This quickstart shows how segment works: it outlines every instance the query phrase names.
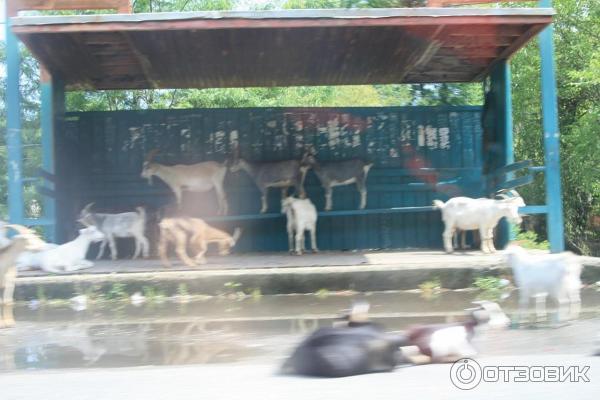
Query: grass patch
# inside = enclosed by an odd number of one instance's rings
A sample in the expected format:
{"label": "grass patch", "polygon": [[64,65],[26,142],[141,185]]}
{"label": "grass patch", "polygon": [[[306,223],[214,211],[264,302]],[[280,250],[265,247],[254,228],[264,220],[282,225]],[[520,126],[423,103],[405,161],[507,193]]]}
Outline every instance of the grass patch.
{"label": "grass patch", "polygon": [[490,276],[482,276],[476,278],[473,284],[480,292],[477,297],[478,300],[484,300],[495,301],[497,302],[503,299],[509,293],[505,290],[506,286],[506,283],[504,279],[498,277]]}
{"label": "grass patch", "polygon": [[477,277],[474,282],[475,287],[481,290],[501,290],[505,286],[502,282],[502,279],[497,277],[491,277]]}
{"label": "grass patch", "polygon": [[126,289],[126,285],[122,283],[114,283],[106,294],[105,299],[109,301],[119,301],[124,300],[128,298],[128,295]]}
{"label": "grass patch", "polygon": [[186,284],[185,283],[181,283],[178,285],[177,294],[177,295],[183,297],[187,297],[189,296],[189,292]]}
{"label": "grass patch", "polygon": [[528,249],[549,250],[550,248],[549,242],[546,240],[540,240],[536,232],[532,231],[519,231],[517,227],[513,227],[513,232],[516,238],[514,242],[524,248]]}
{"label": "grass patch", "polygon": [[439,278],[435,278],[430,280],[422,282],[423,283],[419,284],[419,289],[423,292],[433,292],[440,291],[442,287],[441,282]]}
{"label": "grass patch", "polygon": [[38,301],[42,302],[46,302],[47,300],[47,295],[46,297],[44,286],[40,286],[42,285],[36,287],[36,297]]}
{"label": "grass patch", "polygon": [[442,286],[440,278],[435,278],[430,280],[422,282],[418,287],[421,292],[421,296],[426,299],[433,299],[439,296],[442,290]]}
{"label": "grass patch", "polygon": [[142,289],[142,293],[148,302],[152,302],[159,303],[163,301],[166,297],[166,296],[165,292],[152,286],[143,286]]}

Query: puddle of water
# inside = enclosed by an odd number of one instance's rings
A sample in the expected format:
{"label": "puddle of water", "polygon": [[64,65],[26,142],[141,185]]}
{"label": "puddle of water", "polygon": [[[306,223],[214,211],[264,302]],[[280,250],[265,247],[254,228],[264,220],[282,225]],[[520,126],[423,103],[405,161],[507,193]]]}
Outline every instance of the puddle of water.
{"label": "puddle of water", "polygon": [[[83,311],[74,311],[67,306],[55,307],[45,306],[34,310],[19,305],[15,310],[17,324],[15,328],[0,330],[0,370],[99,367],[112,367],[237,362],[255,362],[260,359],[274,361],[283,358],[299,339],[317,327],[330,325],[334,317],[355,299],[364,298],[370,302],[372,318],[385,325],[389,331],[401,330],[412,324],[457,321],[464,316],[464,311],[480,294],[476,292],[445,292],[426,300],[419,293],[388,292],[345,296],[331,296],[323,298],[308,295],[268,296],[238,300],[215,298],[185,304],[169,303],[137,305],[110,303],[94,305]],[[555,329],[490,332],[478,344],[490,354],[500,354],[508,352],[584,352],[600,330],[600,291],[584,290],[582,294],[583,313],[580,321],[568,327]],[[516,308],[516,294],[501,302],[508,314]]]}

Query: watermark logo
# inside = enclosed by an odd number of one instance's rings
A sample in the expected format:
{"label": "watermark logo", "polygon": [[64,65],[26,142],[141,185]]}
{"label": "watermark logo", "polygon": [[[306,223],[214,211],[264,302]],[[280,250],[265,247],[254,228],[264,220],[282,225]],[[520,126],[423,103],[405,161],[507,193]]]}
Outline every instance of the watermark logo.
{"label": "watermark logo", "polygon": [[482,367],[475,361],[468,358],[457,360],[452,366],[450,372],[450,378],[452,383],[458,388],[462,390],[470,390],[478,386],[482,378]]}
{"label": "watermark logo", "polygon": [[452,366],[450,372],[450,378],[452,383],[458,388],[462,390],[470,390],[475,388],[482,382],[514,382],[518,383],[523,382],[590,382],[588,375],[591,366],[486,366],[482,367],[475,361],[468,358],[457,360]]}

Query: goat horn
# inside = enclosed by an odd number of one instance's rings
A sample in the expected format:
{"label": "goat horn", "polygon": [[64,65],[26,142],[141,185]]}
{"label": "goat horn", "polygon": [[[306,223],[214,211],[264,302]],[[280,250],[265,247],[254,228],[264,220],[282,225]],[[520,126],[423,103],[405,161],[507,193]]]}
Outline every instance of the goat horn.
{"label": "goat horn", "polygon": [[499,197],[503,199],[513,199],[520,198],[521,196],[516,190],[512,189],[510,190],[505,190],[497,192],[496,197]]}
{"label": "goat horn", "polygon": [[153,149],[147,154],[145,162],[151,162],[156,154],[159,152],[159,149]]}
{"label": "goat horn", "polygon": [[96,203],[94,202],[92,202],[88,204],[83,208],[82,212],[84,212],[88,213],[93,205]]}
{"label": "goat horn", "polygon": [[498,190],[495,194],[494,197],[497,197],[503,199],[507,199],[513,196],[511,195],[512,190],[504,189],[500,189],[502,190]]}

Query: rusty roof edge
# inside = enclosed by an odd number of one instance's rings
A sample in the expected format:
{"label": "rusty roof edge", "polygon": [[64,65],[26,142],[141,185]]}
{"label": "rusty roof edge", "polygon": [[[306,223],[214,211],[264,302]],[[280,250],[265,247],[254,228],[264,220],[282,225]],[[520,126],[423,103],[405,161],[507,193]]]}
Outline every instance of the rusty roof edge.
{"label": "rusty roof edge", "polygon": [[491,16],[553,16],[557,13],[551,8],[380,8],[376,9],[311,9],[264,11],[216,11],[125,14],[74,15],[66,16],[33,16],[11,17],[12,26],[28,26],[39,25],[128,22],[145,22],[202,19],[246,19],[250,20],[271,19],[349,19],[372,18],[411,17]]}

